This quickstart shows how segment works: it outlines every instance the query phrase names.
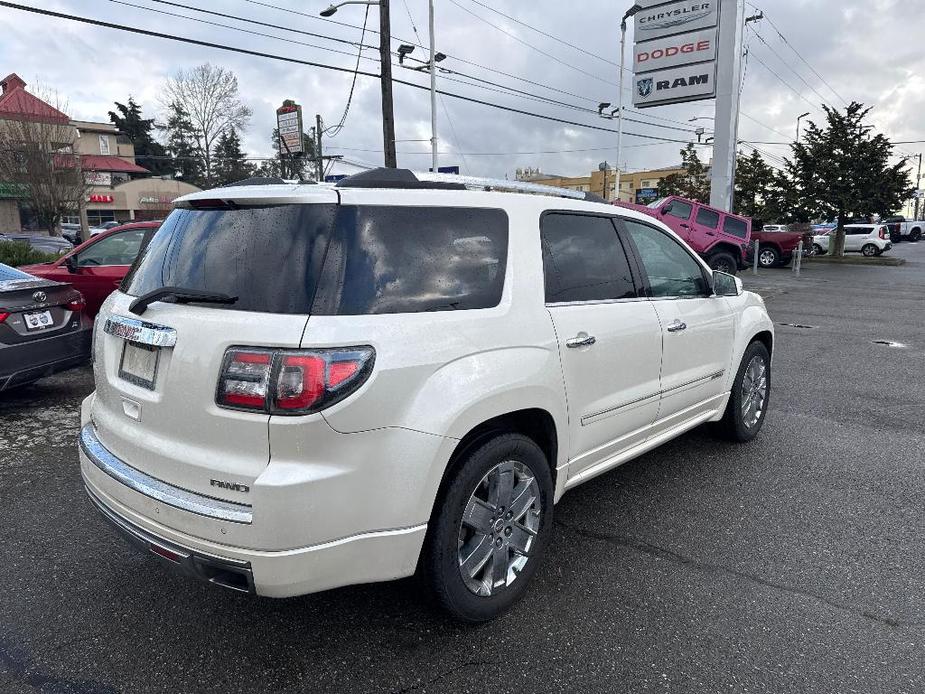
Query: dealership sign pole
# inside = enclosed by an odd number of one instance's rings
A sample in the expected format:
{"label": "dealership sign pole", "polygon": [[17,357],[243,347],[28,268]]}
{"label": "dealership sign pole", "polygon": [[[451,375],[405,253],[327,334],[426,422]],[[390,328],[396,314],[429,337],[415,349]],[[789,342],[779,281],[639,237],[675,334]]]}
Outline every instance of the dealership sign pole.
{"label": "dealership sign pole", "polygon": [[740,0],[724,0],[720,10],[719,55],[717,74],[714,144],[710,203],[714,207],[732,212],[737,143],[741,82],[742,48],[744,29],[744,2]]}
{"label": "dealership sign pole", "polygon": [[641,8],[635,15],[633,98],[634,106],[639,109],[716,98],[716,125],[711,187],[711,204],[727,210],[731,209],[738,120],[738,109],[741,66],[743,0],[673,0],[641,0]]}

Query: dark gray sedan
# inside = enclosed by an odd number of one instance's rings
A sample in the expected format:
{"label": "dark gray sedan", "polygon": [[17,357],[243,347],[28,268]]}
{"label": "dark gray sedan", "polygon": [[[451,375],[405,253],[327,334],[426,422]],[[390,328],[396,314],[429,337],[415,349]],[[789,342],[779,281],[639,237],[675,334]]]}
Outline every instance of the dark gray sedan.
{"label": "dark gray sedan", "polygon": [[92,323],[84,314],[85,303],[81,294],[68,284],[38,278],[0,263],[0,391],[34,381],[55,372],[78,366],[90,358]]}

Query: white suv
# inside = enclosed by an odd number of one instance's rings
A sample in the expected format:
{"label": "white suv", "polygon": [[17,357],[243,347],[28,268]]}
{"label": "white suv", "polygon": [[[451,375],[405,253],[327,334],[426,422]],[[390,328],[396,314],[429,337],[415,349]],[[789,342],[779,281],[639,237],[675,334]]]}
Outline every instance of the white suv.
{"label": "white suv", "polygon": [[120,288],[103,304],[95,336],[95,391],[83,402],[79,460],[87,490],[97,508],[133,542],[184,572],[236,590],[281,597],[424,573],[440,603],[465,621],[489,620],[523,595],[553,532],[553,507],[567,490],[706,422],[714,422],[734,440],[749,441],[762,427],[769,398],[773,328],[762,301],[730,276],[713,272],[666,227],[649,216],[591,200],[584,194],[521,183],[442,177],[378,169],[346,179],[335,186],[286,184],[240,185],[181,197]]}
{"label": "white suv", "polygon": [[[859,252],[868,257],[877,256],[892,248],[889,229],[881,224],[845,224],[845,239],[844,252]],[[813,254],[820,255],[828,253],[830,241],[834,238],[836,232],[833,230],[827,234],[815,235],[813,239]]]}

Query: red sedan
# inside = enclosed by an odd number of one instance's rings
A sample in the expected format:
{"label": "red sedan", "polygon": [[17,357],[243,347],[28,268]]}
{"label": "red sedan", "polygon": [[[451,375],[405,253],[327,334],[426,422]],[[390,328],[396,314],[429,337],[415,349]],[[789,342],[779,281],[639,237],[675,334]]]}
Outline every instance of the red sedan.
{"label": "red sedan", "polygon": [[136,258],[145,247],[162,222],[150,221],[124,224],[94,236],[54,262],[20,267],[21,271],[40,277],[70,284],[82,293],[86,301],[86,314],[93,318],[108,295],[118,287]]}

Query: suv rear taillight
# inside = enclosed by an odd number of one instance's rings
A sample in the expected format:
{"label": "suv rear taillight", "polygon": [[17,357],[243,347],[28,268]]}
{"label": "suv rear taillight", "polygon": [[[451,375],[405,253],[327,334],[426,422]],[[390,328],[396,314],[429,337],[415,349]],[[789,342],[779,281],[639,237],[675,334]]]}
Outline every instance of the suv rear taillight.
{"label": "suv rear taillight", "polygon": [[879,238],[885,240],[887,237],[887,229],[884,227],[880,227],[878,231],[879,231]]}
{"label": "suv rear taillight", "polygon": [[228,348],[224,358],[215,401],[220,407],[282,415],[301,415],[316,412],[331,406],[354,392],[365,382],[372,370],[375,354],[373,347],[362,346],[345,348],[302,350],[278,350],[242,347]]}

